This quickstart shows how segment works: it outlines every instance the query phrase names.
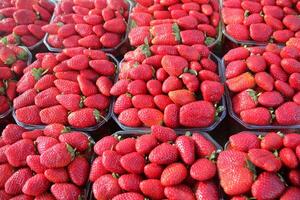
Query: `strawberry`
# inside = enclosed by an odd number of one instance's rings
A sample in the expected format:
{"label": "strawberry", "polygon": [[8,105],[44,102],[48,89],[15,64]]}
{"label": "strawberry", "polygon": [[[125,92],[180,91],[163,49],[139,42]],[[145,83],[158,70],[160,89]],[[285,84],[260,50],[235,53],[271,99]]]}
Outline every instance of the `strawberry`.
{"label": "strawberry", "polygon": [[77,77],[79,74],[78,72],[74,71],[66,71],[62,72],[57,72],[55,73],[56,79],[63,80],[67,80],[75,82],[77,82]]}
{"label": "strawberry", "polygon": [[55,86],[58,88],[61,93],[68,94],[80,94],[80,90],[79,85],[77,82],[66,80],[60,80],[58,79],[54,81]]}
{"label": "strawberry", "polygon": [[[246,162],[247,156],[247,154],[243,152],[234,150],[225,150],[219,154],[217,161],[217,166],[219,174],[220,179],[220,183],[225,193],[232,196],[235,195],[239,195],[247,192],[250,191],[253,181],[253,173],[245,166],[247,166]],[[239,187],[235,186],[239,185]],[[244,184],[239,184],[242,183]]]}
{"label": "strawberry", "polygon": [[260,142],[256,135],[250,132],[244,131],[233,135],[229,137],[230,147],[231,145],[232,149],[241,151],[246,152],[247,152],[252,149],[256,149],[260,148]]}
{"label": "strawberry", "polygon": [[187,88],[189,91],[193,92],[197,92],[199,88],[199,81],[197,77],[197,76],[194,75],[189,73],[184,73],[179,77],[181,77],[184,84]]}
{"label": "strawberry", "polygon": [[[240,41],[244,41],[249,40],[249,31],[247,26],[242,24],[228,24],[226,27],[226,31],[230,36],[236,40]],[[245,20],[249,18],[244,19]],[[199,30],[199,25],[198,28]]]}
{"label": "strawberry", "polygon": [[150,153],[152,149],[156,147],[157,146],[157,142],[156,138],[152,135],[143,135],[139,137],[138,137],[135,142],[135,150],[142,155]]}
{"label": "strawberry", "polygon": [[175,90],[168,93],[169,98],[177,105],[181,106],[186,105],[192,102],[195,102],[196,100],[195,95],[194,93],[190,91],[185,89],[180,89],[182,90]]}
{"label": "strawberry", "polygon": [[263,137],[260,144],[262,149],[267,149],[265,150],[273,151],[279,149],[283,146],[283,134],[279,133],[281,132],[274,133],[276,132],[269,132]]}
{"label": "strawberry", "polygon": [[29,26],[28,24],[28,29],[33,36],[40,40],[44,38],[43,37],[45,36],[45,34],[41,28],[41,25],[31,24]]}
{"label": "strawberry", "polygon": [[222,10],[222,14],[224,23],[227,24],[241,24],[243,22],[244,16],[244,11],[242,9],[238,8],[230,8],[224,7]]}
{"label": "strawberry", "polygon": [[12,195],[16,195],[22,192],[22,189],[28,179],[32,177],[32,173],[30,169],[28,168],[22,168],[18,170],[6,181],[4,188],[5,188],[5,192]]}
{"label": "strawberry", "polygon": [[64,126],[65,125],[55,123],[53,124],[52,124],[45,126],[44,131],[44,135],[50,137],[56,138],[57,139],[60,135],[60,134],[69,132],[70,131],[69,128]]}
{"label": "strawberry", "polygon": [[215,109],[211,103],[206,101],[196,101],[185,105],[180,108],[180,115],[179,113],[180,124],[184,126],[191,127],[205,127],[210,125],[214,122],[215,110]]}
{"label": "strawberry", "polygon": [[161,178],[161,184],[164,186],[169,186],[176,185],[180,183],[186,178],[187,174],[188,173],[186,168],[185,167],[182,163],[172,163],[166,167],[162,173]]}
{"label": "strawberry", "polygon": [[175,46],[165,45],[152,45],[150,48],[151,52],[153,52],[153,54],[158,55],[178,55],[178,54],[177,50]]}
{"label": "strawberry", "polygon": [[57,34],[60,38],[66,38],[75,34],[76,34],[75,25],[73,24],[65,24],[59,28]]}
{"label": "strawberry", "polygon": [[157,95],[162,94],[162,85],[160,81],[158,80],[150,80],[146,83],[148,84],[146,85],[149,92],[152,96],[156,96]]}
{"label": "strawberry", "polygon": [[7,180],[12,176],[14,172],[14,168],[9,164],[1,164],[0,167],[0,171],[2,175],[0,181],[0,187],[3,188],[4,188],[4,186]]}
{"label": "strawberry", "polygon": [[63,24],[61,23],[50,23],[52,24],[48,24],[41,27],[42,30],[47,33],[52,34],[57,34],[59,29]]}
{"label": "strawberry", "polygon": [[92,34],[87,36],[86,36],[78,40],[78,44],[81,46],[88,48],[100,48],[101,46],[101,44],[97,36]]}
{"label": "strawberry", "polygon": [[286,102],[277,108],[275,112],[275,116],[278,123],[282,125],[289,125],[298,124],[300,120],[299,118],[300,106],[293,102]]}
{"label": "strawberry", "polygon": [[74,148],[80,152],[84,152],[84,151],[88,150],[89,146],[89,141],[87,136],[80,132],[78,132],[72,131],[74,132],[64,133],[59,136],[59,141],[63,143],[66,143],[70,145]]}
{"label": "strawberry", "polygon": [[199,182],[196,186],[196,198],[203,198],[203,200],[206,199],[216,200],[220,198],[218,193],[218,189],[215,183],[211,181],[207,181],[205,182]]}
{"label": "strawberry", "polygon": [[51,147],[44,152],[42,153],[40,158],[43,165],[49,168],[55,168],[64,167],[70,164],[71,161],[74,156],[74,150],[70,145],[62,143],[58,144],[57,144]]}
{"label": "strawberry", "polygon": [[26,163],[31,170],[38,174],[40,173],[43,174],[46,169],[41,163],[40,160],[40,155],[28,155],[26,159]]}
{"label": "strawberry", "polygon": [[163,199],[164,197],[164,188],[160,182],[159,180],[155,179],[147,179],[149,180],[145,180],[140,183],[140,187],[143,194],[151,198],[156,199]]}
{"label": "strawberry", "polygon": [[179,107],[175,104],[170,104],[166,106],[164,110],[164,123],[167,127],[174,128],[178,127],[179,125]]}
{"label": "strawberry", "polygon": [[142,173],[144,168],[145,164],[144,158],[138,153],[137,152],[134,152],[127,154],[121,157],[120,161],[121,165],[124,169],[130,173],[138,174]]}
{"label": "strawberry", "polygon": [[96,82],[96,85],[98,89],[102,94],[106,96],[110,96],[110,91],[113,85],[112,81],[107,77],[106,76],[102,76],[98,78]]}
{"label": "strawberry", "polygon": [[[81,38],[81,37],[77,35],[74,35],[70,36],[64,39],[58,38],[56,40],[57,43],[60,43],[58,44],[55,44],[56,48],[64,48],[62,47],[69,48],[73,48],[79,45],[79,41]],[[48,43],[52,45],[53,47],[54,45],[48,41]],[[51,34],[50,36],[49,34],[49,40],[50,38]]]}
{"label": "strawberry", "polygon": [[253,196],[256,198],[261,199],[274,199],[279,198],[282,193],[284,192],[285,188],[284,184],[276,174],[268,172],[264,172],[260,174],[257,180],[253,183],[251,191]]}
{"label": "strawberry", "polygon": [[259,107],[250,109],[247,110],[241,111],[240,116],[243,121],[250,124],[257,125],[268,125],[272,122],[272,118],[271,114],[269,110],[263,107]]}
{"label": "strawberry", "polygon": [[96,158],[95,159],[92,164],[91,167],[89,176],[89,180],[93,182],[94,182],[101,176],[107,173],[108,172],[104,167],[102,163],[102,157],[100,156]]}
{"label": "strawberry", "polygon": [[10,199],[13,200],[25,200],[23,199],[27,200],[31,200],[33,198],[31,196],[23,194],[21,194],[16,196]]}
{"label": "strawberry", "polygon": [[[85,78],[92,81],[96,81],[99,76],[94,70],[90,69],[85,69],[87,70],[82,70],[80,71],[80,75]],[[103,87],[106,87],[106,83],[105,82]]]}
{"label": "strawberry", "polygon": [[36,174],[36,175],[28,179],[24,185],[22,189],[22,191],[23,193],[28,195],[37,196],[47,191],[50,186],[50,182],[47,179],[43,174]]}
{"label": "strawberry", "polygon": [[15,124],[9,124],[3,129],[1,138],[5,144],[13,144],[18,141],[22,139],[22,135],[24,131],[25,133],[25,129]]}
{"label": "strawberry", "polygon": [[175,76],[172,75],[170,76],[166,79],[164,81],[162,85],[162,90],[165,94],[166,93],[176,90],[179,90],[183,88],[183,85],[181,80]]}
{"label": "strawberry", "polygon": [[1,47],[0,50],[0,59],[4,64],[9,65],[14,64],[12,63],[16,62],[16,58],[17,60],[15,52],[7,47]]}
{"label": "strawberry", "polygon": [[300,83],[299,79],[300,77],[300,73],[294,73],[292,74],[291,74],[289,78],[289,82],[290,86],[296,90],[300,90]]}
{"label": "strawberry", "polygon": [[176,139],[176,133],[173,129],[166,127],[165,127],[158,125],[154,125],[152,126],[151,127],[151,133],[158,141],[163,142],[173,141],[173,143]]}
{"label": "strawberry", "polygon": [[145,40],[149,41],[151,40],[150,35],[150,31],[149,27],[143,26],[141,27],[136,27],[132,29],[131,30],[128,36],[130,43],[131,46],[135,46],[136,47],[140,45],[143,45]]}
{"label": "strawberry", "polygon": [[55,87],[51,87],[47,89],[42,91],[35,96],[34,101],[35,105],[36,105],[41,108],[44,108],[54,106],[58,104],[58,101],[56,100],[56,96],[59,95],[59,90]]}
{"label": "strawberry", "polygon": [[216,166],[212,161],[205,158],[201,158],[203,159],[199,159],[193,163],[190,169],[190,173],[191,177],[195,179],[196,180],[201,181],[205,181],[211,179],[216,175],[216,170],[217,172]]}
{"label": "strawberry", "polygon": [[289,30],[276,30],[278,31],[274,31],[272,35],[273,38],[277,41],[281,43],[285,43],[286,42],[291,38],[292,38],[294,34],[295,33]]}
{"label": "strawberry", "polygon": [[247,67],[253,72],[257,73],[258,72],[263,72],[266,68],[267,67],[265,59],[264,60],[263,56],[259,55],[253,55],[249,56],[246,60]]}
{"label": "strawberry", "polygon": [[61,94],[56,96],[56,100],[65,108],[70,111],[74,111],[78,110],[82,107],[83,107],[82,97],[80,95],[74,94]]}
{"label": "strawberry", "polygon": [[34,140],[38,137],[43,135],[43,131],[41,130],[40,130],[36,129],[38,130],[27,131],[22,133],[22,138],[25,139],[29,139]]}
{"label": "strawberry", "polygon": [[96,125],[100,120],[101,116],[100,112],[96,109],[88,108],[85,108],[78,110],[69,114],[68,119],[69,124],[72,126],[79,128],[87,127]]}
{"label": "strawberry", "polygon": [[239,114],[241,111],[249,109],[255,108],[258,102],[257,99],[256,93],[255,91],[251,89],[247,89],[239,93],[234,96],[233,96],[232,100],[232,104],[234,112]]}
{"label": "strawberry", "polygon": [[141,64],[136,67],[131,69],[129,73],[129,75],[130,79],[135,80],[137,80],[138,79],[147,81],[152,79],[153,73],[153,68],[149,65],[145,64]]}
{"label": "strawberry", "polygon": [[55,76],[50,74],[45,74],[47,75],[42,76],[36,83],[34,86],[34,89],[38,91],[41,91],[49,88],[53,86],[54,86]]}
{"label": "strawberry", "polygon": [[103,46],[104,47],[109,48],[113,48],[117,46],[121,41],[121,39],[119,35],[120,34],[111,33],[107,33],[109,32],[105,33],[101,36],[100,41]]}
{"label": "strawberry", "polygon": [[279,155],[280,158],[283,164],[290,169],[293,169],[297,167],[299,163],[299,161],[297,159],[296,155],[292,149],[288,148],[284,148],[280,150]]}
{"label": "strawberry", "polygon": [[[202,94],[203,98],[205,101],[216,102],[220,101],[224,93],[224,88],[222,84],[218,82],[214,81],[213,81],[206,80],[201,83],[201,89],[200,87]],[[212,92],[213,91],[215,92]]]}
{"label": "strawberry", "polygon": [[184,69],[184,68],[188,67],[188,62],[184,58],[177,56],[173,56],[167,55],[163,57],[161,63],[166,72],[170,75],[178,76],[182,74]]}
{"label": "strawberry", "polygon": [[279,92],[275,91],[271,91],[273,92],[265,92],[260,95],[258,99],[258,102],[262,105],[266,107],[277,107],[281,105],[284,101],[284,100],[282,96]]}
{"label": "strawberry", "polygon": [[41,136],[37,138],[35,142],[35,143],[37,147],[37,151],[38,149],[39,154],[42,154],[46,151],[51,147],[59,143],[57,139],[50,137],[45,136]]}
{"label": "strawberry", "polygon": [[150,164],[145,165],[144,169],[144,173],[147,177],[149,179],[159,179],[162,173],[163,169],[163,167],[157,164],[153,163],[148,163]]}
{"label": "strawberry", "polygon": [[123,111],[127,109],[132,107],[131,96],[132,95],[127,94],[123,94],[119,96],[116,100],[114,104],[114,113],[119,114]]}
{"label": "strawberry", "polygon": [[280,198],[280,200],[298,199],[300,196],[300,192],[299,188],[295,187],[289,187]]}
{"label": "strawberry", "polygon": [[156,109],[152,108],[143,108],[138,111],[138,117],[145,126],[150,127],[153,125],[161,125],[163,122],[163,113],[160,111]]}
{"label": "strawberry", "polygon": [[8,162],[7,159],[6,154],[5,156],[5,152],[9,147],[11,145],[5,145],[1,147],[0,148],[0,163],[3,164]]}
{"label": "strawberry", "polygon": [[132,152],[135,152],[135,146],[136,140],[133,138],[126,138],[122,140],[117,143],[115,147],[116,152],[122,155],[124,155],[128,154]]}
{"label": "strawberry", "polygon": [[179,44],[179,39],[175,37],[177,36],[172,33],[168,33],[166,34],[158,35],[154,37],[151,41],[152,44],[155,45],[175,45]]}
{"label": "strawberry", "polygon": [[67,64],[69,68],[76,70],[82,70],[88,68],[89,60],[87,56],[85,55],[77,55],[73,57],[68,60],[67,59]]}
{"label": "strawberry", "polygon": [[81,23],[79,23],[75,25],[75,29],[80,36],[85,37],[92,34],[93,33],[92,26],[87,24]]}
{"label": "strawberry", "polygon": [[226,83],[229,89],[230,90],[234,92],[240,92],[244,90],[253,88],[255,85],[255,78],[248,72],[246,72],[238,76],[227,80]]}
{"label": "strawberry", "polygon": [[144,198],[141,194],[133,192],[126,192],[128,193],[123,193],[115,196],[112,200],[121,200],[132,199],[139,200],[143,200]]}
{"label": "strawberry", "polygon": [[275,86],[276,90],[280,92],[283,96],[288,97],[292,97],[294,94],[294,90],[290,85],[285,82],[280,80],[276,80],[275,82]]}
{"label": "strawberry", "polygon": [[113,62],[106,60],[93,60],[89,61],[89,63],[90,67],[94,69],[95,71],[101,75],[109,76],[113,76],[115,72],[115,66]]}
{"label": "strawberry", "polygon": [[70,178],[71,179],[73,183],[79,186],[85,185],[89,175],[90,166],[87,160],[83,157],[77,157],[69,164],[68,169],[68,171]]}
{"label": "strawberry", "polygon": [[248,153],[249,158],[252,163],[256,166],[261,168],[266,171],[271,172],[278,172],[282,165],[279,159],[276,158],[270,151],[263,149],[250,149]]}
{"label": "strawberry", "polygon": [[[24,140],[19,140],[19,141],[11,145],[6,149],[5,154],[9,164],[15,167],[19,167],[27,165],[26,164],[26,157],[30,155],[34,155],[35,153],[35,151],[34,146],[32,141],[27,139],[22,139]],[[17,152],[20,151],[22,152]]]}
{"label": "strawberry", "polygon": [[88,80],[80,75],[77,76],[77,82],[78,80],[79,87],[83,95],[85,95],[87,97],[94,95],[98,93],[97,87],[95,85],[92,81]]}
{"label": "strawberry", "polygon": [[118,120],[123,124],[127,126],[133,127],[137,127],[141,126],[142,123],[140,119],[139,120],[138,111],[139,113],[138,109],[134,108],[128,108],[121,112],[119,116],[118,115]]}
{"label": "strawberry", "polygon": [[152,150],[149,155],[149,159],[152,163],[161,164],[170,164],[176,161],[178,157],[178,151],[176,147],[170,144],[166,143],[163,143],[159,145]]}
{"label": "strawberry", "polygon": [[129,80],[118,80],[113,86],[110,91],[110,94],[114,96],[121,96],[119,95],[123,94],[127,92],[127,88],[129,83]]}
{"label": "strawberry", "polygon": [[121,189],[130,192],[139,192],[140,190],[139,186],[142,180],[142,179],[139,175],[133,174],[124,174],[126,175],[122,175],[118,180],[118,183]]}
{"label": "strawberry", "polygon": [[298,18],[296,16],[292,15],[286,15],[283,19],[282,23],[283,21],[283,23],[289,30],[294,31],[298,31],[300,29],[299,22],[300,22]]}
{"label": "strawberry", "polygon": [[198,76],[201,81],[208,80],[214,81],[218,81],[218,82],[220,81],[220,77],[215,73],[211,71],[207,70],[202,70],[199,72],[199,76]]}
{"label": "strawberry", "polygon": [[126,30],[126,24],[122,18],[116,18],[109,20],[105,21],[104,25],[103,23],[103,28],[107,31],[109,32],[121,34],[125,32]]}
{"label": "strawberry", "polygon": [[[42,123],[39,114],[40,110],[37,106],[33,105],[35,106],[29,106],[21,108],[16,110],[16,118],[19,119],[17,120],[26,124],[31,124],[38,125]],[[29,114],[32,117],[28,118]]]}
{"label": "strawberry", "polygon": [[102,157],[102,163],[106,170],[107,170],[114,173],[123,174],[125,173],[125,169],[122,166],[120,161],[122,156],[115,151],[111,150],[107,150],[103,152]]}
{"label": "strawberry", "polygon": [[188,136],[178,136],[175,143],[177,147],[180,154],[181,158],[186,164],[191,165],[193,162],[194,164],[195,156],[195,145],[193,140]]}
{"label": "strawberry", "polygon": [[94,149],[95,153],[100,156],[102,155],[104,151],[114,149],[115,145],[119,142],[118,141],[115,137],[111,136],[106,136],[104,137],[95,144]]}
{"label": "strawberry", "polygon": [[57,105],[43,109],[40,111],[40,115],[42,123],[47,124],[58,123],[65,124],[67,123],[68,115],[67,111],[63,106],[59,105]]}
{"label": "strawberry", "polygon": [[107,59],[106,55],[103,51],[97,50],[87,49],[83,49],[83,53],[88,56],[89,56],[89,58],[96,60],[100,60]]}
{"label": "strawberry", "polygon": [[237,47],[239,48],[232,49],[225,54],[224,56],[224,60],[227,62],[229,62],[237,60],[244,59],[248,58],[250,54],[249,50],[243,47]]}
{"label": "strawberry", "polygon": [[177,200],[184,198],[191,200],[194,200],[195,198],[192,190],[187,185],[179,184],[180,185],[172,186],[165,187],[164,192],[165,196],[170,199],[179,199]]}
{"label": "strawberry", "polygon": [[274,80],[271,75],[270,75],[266,72],[259,72],[255,74],[255,81],[258,86],[266,91],[272,91],[274,86]]}
{"label": "strawberry", "polygon": [[52,194],[46,193],[43,194],[35,197],[36,200],[54,200],[55,198]]}
{"label": "strawberry", "polygon": [[73,184],[69,183],[56,183],[51,186],[51,192],[53,195],[57,200],[70,199],[76,199],[80,198],[81,194],[81,193],[80,189]]}
{"label": "strawberry", "polygon": [[38,13],[39,13],[40,18],[45,21],[49,21],[51,19],[51,15],[48,11],[48,10],[36,4],[35,4],[31,7],[33,7],[33,10],[37,12]]}
{"label": "strawberry", "polygon": [[26,25],[34,23],[35,19],[36,19],[36,15],[35,14],[32,10],[24,9],[18,9],[15,13],[14,11],[13,17],[15,21],[17,24]]}
{"label": "strawberry", "polygon": [[49,169],[45,170],[44,174],[47,179],[51,182],[56,183],[63,183],[68,181],[69,177],[67,170],[64,168],[52,168],[54,169]]}

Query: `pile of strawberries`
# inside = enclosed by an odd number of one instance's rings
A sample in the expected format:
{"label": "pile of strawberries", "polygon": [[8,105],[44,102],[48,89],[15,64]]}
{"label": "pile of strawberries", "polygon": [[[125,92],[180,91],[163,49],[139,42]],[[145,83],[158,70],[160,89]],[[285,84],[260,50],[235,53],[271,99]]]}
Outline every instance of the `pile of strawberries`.
{"label": "pile of strawberries", "polygon": [[28,51],[27,51],[23,48],[14,45],[10,45],[4,46],[0,45],[0,116],[7,112],[10,108],[12,102],[16,95],[16,86],[17,84],[15,80],[22,76],[23,72],[23,69],[27,66],[27,62],[29,58]]}
{"label": "pile of strawberries", "polygon": [[206,128],[214,124],[218,119],[219,113],[223,111],[222,106],[217,107],[223,97],[224,89],[223,85],[218,74],[218,64],[206,46],[200,44],[192,46],[182,45],[159,47],[155,45],[151,46],[145,44],[132,51],[125,54],[124,59],[120,65],[118,80],[111,89],[110,94],[117,97],[113,109],[114,113],[118,116],[118,121],[123,125],[130,127],[149,127],[153,125],[164,125],[172,128],[189,127]]}
{"label": "pile of strawberries", "polygon": [[13,104],[15,112],[15,119],[20,122],[26,125],[37,125],[59,123],[72,126],[75,128],[86,128],[93,127],[104,120],[109,111],[110,101],[110,90],[113,84],[113,79],[116,68],[113,57],[108,57],[102,50],[95,50],[85,49],[81,47],[64,49],[62,53],[42,53],[36,54],[36,60],[24,70],[24,74],[17,84],[17,90],[19,97],[15,98]]}
{"label": "pile of strawberries", "polygon": [[244,42],[250,40],[256,42],[263,42],[265,43],[273,40],[277,43],[285,43],[289,38],[300,34],[300,20],[299,16],[300,12],[300,2],[296,0],[264,0],[260,1],[240,0],[224,0],[222,7],[222,19],[225,25],[226,33],[237,41]]}
{"label": "pile of strawberries", "polygon": [[28,131],[14,124],[9,124],[3,131],[0,140],[0,200],[32,200],[34,199],[39,200],[44,199],[55,200],[78,200],[84,193],[85,186],[88,180],[90,168],[89,160],[90,154],[90,142],[88,137],[81,132],[68,132],[69,130],[61,124],[53,124],[49,125],[43,130],[37,130]]}
{"label": "pile of strawberries", "polygon": [[53,3],[49,0],[14,0],[10,2],[12,3],[7,2],[4,6],[0,8],[0,39],[2,36],[1,42],[5,44],[21,44],[28,47],[32,47],[42,40],[46,33],[42,30],[42,26],[48,24],[50,20],[55,7]]}
{"label": "pile of strawberries", "polygon": [[135,137],[137,135],[126,135],[120,142],[115,136],[107,136],[98,141],[94,147],[94,151],[99,156],[93,161],[89,178],[93,184],[92,188],[93,196],[98,200],[106,199],[119,200],[127,199],[142,200],[146,197],[153,199],[193,200],[200,199],[219,200],[219,194],[218,187],[214,180],[217,173],[216,169],[216,165],[213,161],[217,148],[214,143],[201,134],[197,133],[177,136],[174,130],[166,127],[158,126],[151,126],[151,134],[146,134]]}
{"label": "pile of strawberries", "polygon": [[261,126],[270,125],[300,125],[300,50],[291,46],[280,48],[274,44],[270,44],[265,47],[239,47],[231,50],[224,56],[224,60],[226,67],[225,73],[226,79],[226,84],[230,92],[233,112],[244,122],[248,124]]}
{"label": "pile of strawberries", "polygon": [[129,13],[129,3],[125,0],[63,0],[57,6],[54,13],[55,17],[49,25],[45,25],[42,29],[49,34],[47,41],[50,46],[56,48],[84,47],[93,49],[106,48],[116,48],[124,39],[127,28],[127,21]]}
{"label": "pile of strawberries", "polygon": [[144,43],[146,37],[150,44],[155,45],[174,45],[183,44],[187,45],[200,44],[204,44],[212,46],[215,41],[218,37],[218,28],[220,19],[219,10],[219,4],[218,0],[192,0],[188,1],[170,0],[136,0],[137,3],[130,15],[131,21],[131,30],[129,34],[130,44],[136,47]]}
{"label": "pile of strawberries", "polygon": [[259,136],[252,132],[244,131],[231,136],[226,150],[220,153],[217,160],[217,166],[221,185],[224,191],[228,196],[232,197],[231,200],[247,200],[247,197],[253,197],[260,200],[274,199],[287,200],[293,200],[300,199],[300,172],[299,168],[300,156],[300,135],[297,133],[289,133],[284,135],[281,133],[270,132]]}

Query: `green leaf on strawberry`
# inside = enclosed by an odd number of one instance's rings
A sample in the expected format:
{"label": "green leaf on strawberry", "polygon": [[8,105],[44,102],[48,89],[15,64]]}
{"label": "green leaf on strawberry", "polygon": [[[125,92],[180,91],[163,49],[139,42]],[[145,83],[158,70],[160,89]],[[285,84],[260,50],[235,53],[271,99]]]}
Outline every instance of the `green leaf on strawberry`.
{"label": "green leaf on strawberry", "polygon": [[41,68],[33,68],[32,71],[32,77],[33,75],[36,81],[40,79],[42,76],[47,70],[45,70]]}
{"label": "green leaf on strawberry", "polygon": [[206,45],[209,45],[213,43],[214,41],[215,43],[215,38],[210,37],[206,37],[205,42]]}
{"label": "green leaf on strawberry", "polygon": [[135,21],[136,20],[131,20],[129,24],[130,29],[136,28],[137,26],[137,25]]}
{"label": "green leaf on strawberry", "polygon": [[254,176],[253,175],[253,180],[256,180],[257,177],[255,165],[249,160],[247,158],[246,163],[247,166],[246,167],[252,172]]}
{"label": "green leaf on strawberry", "polygon": [[180,29],[177,23],[175,23],[172,25],[172,29],[174,36],[175,34],[176,41],[179,41],[180,43],[181,39],[180,34]]}
{"label": "green leaf on strawberry", "polygon": [[147,38],[145,38],[144,41],[144,43],[141,47],[141,49],[143,53],[146,57],[150,57],[152,54],[150,50],[149,42]]}

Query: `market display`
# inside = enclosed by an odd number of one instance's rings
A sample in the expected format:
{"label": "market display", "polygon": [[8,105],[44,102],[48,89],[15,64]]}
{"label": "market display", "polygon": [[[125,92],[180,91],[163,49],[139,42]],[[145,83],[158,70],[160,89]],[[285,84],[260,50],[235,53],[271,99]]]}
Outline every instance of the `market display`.
{"label": "market display", "polygon": [[15,98],[13,104],[16,120],[25,126],[36,125],[45,125],[55,123],[59,123],[82,129],[87,128],[97,129],[97,124],[105,121],[109,113],[110,99],[110,90],[115,72],[115,57],[106,54],[100,50],[91,50],[78,47],[76,48],[64,49],[62,53],[40,53],[36,55],[37,60],[27,67],[24,71],[25,72],[17,84],[16,90],[20,96]]}
{"label": "market display", "polygon": [[90,148],[90,138],[85,134],[81,132],[70,131],[60,124],[52,124],[48,126],[43,130],[37,130],[28,131],[14,124],[9,124],[3,131],[0,140],[0,200],[13,199],[55,199],[60,200],[84,198],[86,194],[84,190],[88,179],[90,168],[89,160],[91,159]]}
{"label": "market display", "polygon": [[296,0],[290,0],[286,1],[282,0],[272,1],[264,0],[260,1],[240,0],[223,0],[222,9],[222,18],[225,27],[224,32],[230,36],[234,41],[245,44],[266,43],[273,41],[276,43],[286,43],[290,38],[299,33],[300,29],[300,20],[299,16],[300,12],[300,2]]}
{"label": "market display", "polygon": [[232,106],[231,111],[233,115],[237,115],[245,124],[264,126],[271,125],[300,125],[300,64],[299,60],[300,50],[294,47],[289,46],[281,48],[273,44],[269,44],[265,48],[261,47],[240,47],[230,50],[223,58],[225,69],[226,84],[229,92],[228,96],[228,100]]}
{"label": "market display", "polygon": [[23,45],[33,49],[41,43],[46,33],[42,30],[42,26],[48,24],[52,16],[55,7],[54,3],[50,0],[16,0],[14,1],[1,1],[2,5],[0,8],[0,33],[1,43],[6,44],[12,44]]}
{"label": "market display", "polygon": [[295,0],[73,0],[0,0],[0,200],[203,200],[300,200],[300,2]]}
{"label": "market display", "polygon": [[187,199],[191,200],[196,199],[200,199],[205,196],[206,199],[215,200],[220,199],[218,187],[214,180],[216,174],[216,166],[213,160],[219,147],[205,135],[200,133],[188,133],[184,135],[177,136],[175,131],[169,128],[156,125],[151,127],[151,133],[143,135],[134,134],[134,132],[120,132],[120,137],[124,137],[119,141],[117,136],[108,136],[104,137],[95,144],[94,150],[98,157],[93,161],[89,178],[93,183],[92,189],[93,195],[96,199],[111,199],[115,200],[122,199],[131,199],[142,200],[146,196],[152,199]]}
{"label": "market display", "polygon": [[225,150],[219,154],[217,161],[217,166],[220,179],[220,183],[225,193],[230,196],[235,196],[231,199],[245,199],[248,194],[257,199],[274,199],[287,200],[298,199],[300,196],[300,173],[299,168],[300,154],[300,135],[296,133],[289,133],[285,135],[279,132],[261,133],[263,134],[245,131],[231,136]]}
{"label": "market display", "polygon": [[49,46],[48,49],[56,51],[60,51],[64,48],[79,47],[79,46],[94,49],[101,49],[99,48],[110,49],[117,48],[120,44],[126,40],[127,24],[130,6],[129,2],[117,0],[102,1],[102,0],[91,1],[71,0],[61,0],[56,7],[54,14],[54,18],[52,19],[51,23],[42,27],[43,30],[48,33],[46,40]]}

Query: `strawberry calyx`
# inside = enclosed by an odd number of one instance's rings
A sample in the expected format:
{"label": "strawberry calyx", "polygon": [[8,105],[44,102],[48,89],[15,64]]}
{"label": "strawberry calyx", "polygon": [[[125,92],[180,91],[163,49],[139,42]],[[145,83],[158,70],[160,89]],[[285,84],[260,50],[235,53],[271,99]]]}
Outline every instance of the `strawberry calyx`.
{"label": "strawberry calyx", "polygon": [[273,154],[276,158],[279,158],[279,155],[278,150],[275,150]]}
{"label": "strawberry calyx", "polygon": [[32,75],[35,79],[37,82],[42,76],[43,75],[49,70],[45,70],[41,68],[34,68],[31,70],[32,74]]}
{"label": "strawberry calyx", "polygon": [[185,136],[190,136],[188,137],[192,136],[192,133],[189,131],[187,131],[185,134]]}
{"label": "strawberry calyx", "polygon": [[66,126],[64,126],[64,128],[61,132],[62,134],[66,133],[71,132],[71,128]]}
{"label": "strawberry calyx", "polygon": [[257,176],[255,165],[248,159],[246,161],[246,166],[253,174],[253,180],[256,180]]}
{"label": "strawberry calyx", "polygon": [[0,42],[5,45],[9,44],[8,43],[8,40],[6,36],[2,38],[1,38]]}
{"label": "strawberry calyx", "polygon": [[250,12],[249,10],[245,10],[244,15],[244,17],[249,17],[251,13]]}
{"label": "strawberry calyx", "polygon": [[274,109],[272,108],[269,109],[271,116],[270,123],[274,122],[273,121],[276,117],[274,111]]}
{"label": "strawberry calyx", "polygon": [[219,114],[223,112],[225,109],[225,107],[223,106],[218,106],[216,103],[215,105],[216,110],[215,113],[215,121],[219,120]]}
{"label": "strawberry calyx", "polygon": [[137,22],[136,24],[135,20],[131,19],[129,23],[130,30],[131,29],[138,27],[137,26]]}
{"label": "strawberry calyx", "polygon": [[0,94],[3,95],[5,94],[5,88],[4,87],[0,87]]}
{"label": "strawberry calyx", "polygon": [[205,42],[206,45],[211,45],[214,41],[215,43],[215,38],[210,37],[206,37]]}
{"label": "strawberry calyx", "polygon": [[145,38],[144,41],[144,43],[141,47],[142,52],[146,57],[150,57],[152,54],[150,50],[149,42],[147,38]]}
{"label": "strawberry calyx", "polygon": [[283,139],[284,135],[281,131],[279,131],[275,133],[277,134],[281,137],[282,137]]}
{"label": "strawberry calyx", "polygon": [[105,121],[107,121],[105,117],[101,115],[99,110],[95,109],[94,108],[93,114],[95,118],[97,123],[101,121],[101,119]]}
{"label": "strawberry calyx", "polygon": [[207,159],[213,162],[216,162],[218,154],[222,151],[220,150],[216,150],[218,151],[213,151],[210,155],[206,157]]}
{"label": "strawberry calyx", "polygon": [[84,107],[84,100],[86,99],[85,96],[81,96],[79,104],[79,107],[82,108]]}
{"label": "strawberry calyx", "polygon": [[176,41],[180,42],[181,40],[180,33],[180,29],[177,23],[174,23],[172,26],[172,31],[176,39]]}
{"label": "strawberry calyx", "polygon": [[252,89],[248,89],[245,91],[247,91],[249,95],[253,100],[253,101],[257,102],[258,100],[258,98],[256,98],[260,95],[256,93],[257,92]]}
{"label": "strawberry calyx", "polygon": [[112,173],[112,177],[116,179],[117,179],[121,176],[120,175],[116,173]]}
{"label": "strawberry calyx", "polygon": [[28,59],[28,55],[26,51],[22,49],[20,49],[22,50],[18,52],[17,57],[18,59],[26,61]]}
{"label": "strawberry calyx", "polygon": [[70,145],[66,143],[66,146],[69,153],[71,154],[72,160],[75,158],[76,154],[76,149],[75,149]]}
{"label": "strawberry calyx", "polygon": [[9,65],[11,65],[16,62],[16,57],[13,55],[9,55],[4,62],[4,64]]}

